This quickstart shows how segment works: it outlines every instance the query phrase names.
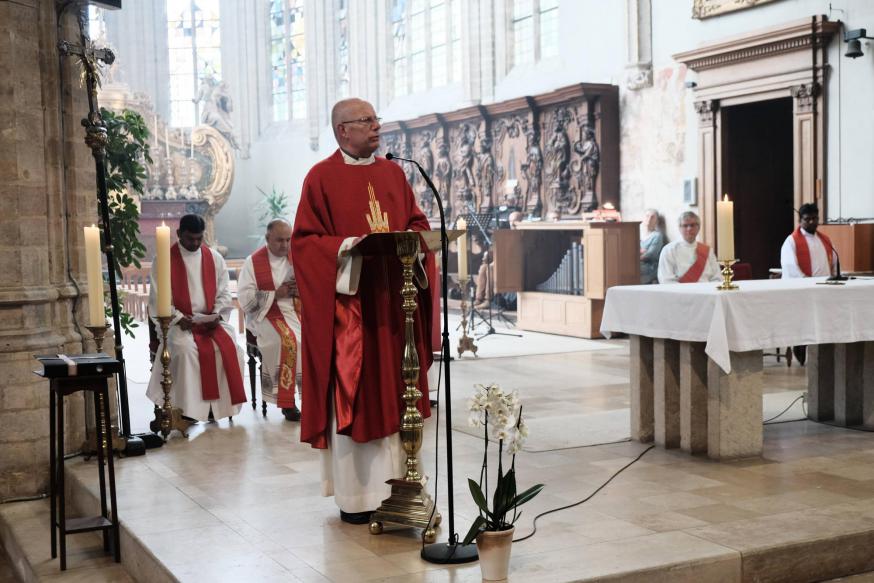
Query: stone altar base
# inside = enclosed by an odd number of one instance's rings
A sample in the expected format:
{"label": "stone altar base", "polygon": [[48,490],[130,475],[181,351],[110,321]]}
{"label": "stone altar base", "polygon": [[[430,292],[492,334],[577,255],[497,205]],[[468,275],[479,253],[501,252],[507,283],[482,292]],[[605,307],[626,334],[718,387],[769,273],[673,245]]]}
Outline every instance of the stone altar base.
{"label": "stone altar base", "polygon": [[858,342],[854,343],[814,345],[807,347],[808,355],[807,364],[808,370],[809,418],[818,421],[828,421],[840,426],[862,426],[869,429],[874,429],[874,342]]}

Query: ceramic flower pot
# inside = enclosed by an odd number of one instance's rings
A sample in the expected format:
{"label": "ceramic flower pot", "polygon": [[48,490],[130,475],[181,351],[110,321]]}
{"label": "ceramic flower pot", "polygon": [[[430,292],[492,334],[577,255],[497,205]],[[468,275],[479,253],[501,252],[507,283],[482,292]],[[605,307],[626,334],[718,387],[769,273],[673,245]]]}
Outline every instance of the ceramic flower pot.
{"label": "ceramic flower pot", "polygon": [[507,579],[514,531],[515,527],[501,531],[483,531],[476,538],[479,559],[483,580],[490,581],[495,581]]}

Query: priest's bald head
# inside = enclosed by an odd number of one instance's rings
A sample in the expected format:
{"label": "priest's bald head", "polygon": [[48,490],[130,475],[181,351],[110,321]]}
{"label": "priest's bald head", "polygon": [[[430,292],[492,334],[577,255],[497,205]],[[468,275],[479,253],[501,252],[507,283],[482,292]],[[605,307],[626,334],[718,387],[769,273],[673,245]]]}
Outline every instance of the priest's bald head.
{"label": "priest's bald head", "polygon": [[269,250],[272,255],[279,257],[283,257],[287,256],[289,252],[292,233],[292,228],[290,224],[286,219],[278,218],[270,221],[267,226],[265,238]]}
{"label": "priest's bald head", "polygon": [[371,104],[358,98],[351,98],[337,102],[332,109],[331,122],[335,137],[340,148],[348,154],[356,158],[366,158],[373,154],[379,147],[380,120]]}

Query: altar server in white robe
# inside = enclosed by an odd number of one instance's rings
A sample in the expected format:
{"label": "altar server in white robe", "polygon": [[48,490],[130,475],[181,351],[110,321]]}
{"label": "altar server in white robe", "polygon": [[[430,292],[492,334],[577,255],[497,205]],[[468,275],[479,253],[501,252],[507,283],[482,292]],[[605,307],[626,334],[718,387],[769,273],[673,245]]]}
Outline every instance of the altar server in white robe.
{"label": "altar server in white robe", "polygon": [[673,283],[691,283],[721,280],[721,272],[713,251],[709,246],[696,240],[700,229],[700,219],[694,212],[688,211],[680,215],[679,224],[682,239],[669,243],[663,247],[659,257],[658,274],[658,280],[660,284]]}
{"label": "altar server in white robe", "polygon": [[286,419],[293,421],[300,421],[300,411],[295,402],[295,391],[301,370],[300,341],[301,336],[300,311],[300,301],[290,253],[292,226],[285,219],[275,219],[268,224],[265,238],[267,243],[245,260],[238,281],[238,298],[246,317],[246,327],[257,339],[258,348],[262,357],[261,370],[261,382],[263,399],[280,407]]}
{"label": "altar server in white robe", "polygon": [[831,241],[826,235],[817,231],[819,224],[819,213],[818,206],[812,202],[801,206],[799,210],[799,226],[786,239],[781,249],[781,260],[782,278],[825,277],[834,275],[837,256]]}
{"label": "altar server in white robe", "polygon": [[[201,421],[208,421],[211,413],[215,419],[237,415],[246,397],[242,381],[243,353],[236,341],[234,328],[228,323],[233,309],[226,264],[221,255],[203,243],[205,224],[201,216],[191,214],[182,217],[177,232],[178,242],[171,247],[170,258],[172,309],[172,320],[168,335],[168,345],[170,356],[170,372],[172,376],[171,400],[173,407],[180,408],[185,416]],[[159,363],[153,367],[147,391],[147,397],[159,406],[163,406],[162,369]],[[156,314],[157,291],[154,278],[150,287],[150,314]]]}

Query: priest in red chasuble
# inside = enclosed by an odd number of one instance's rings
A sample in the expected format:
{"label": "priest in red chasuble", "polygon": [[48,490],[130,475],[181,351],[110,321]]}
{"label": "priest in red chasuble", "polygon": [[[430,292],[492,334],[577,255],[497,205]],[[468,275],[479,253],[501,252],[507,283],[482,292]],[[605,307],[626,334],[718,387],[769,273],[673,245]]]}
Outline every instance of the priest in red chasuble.
{"label": "priest in red chasuble", "polygon": [[295,390],[301,370],[301,354],[300,349],[301,327],[299,316],[300,300],[291,259],[290,246],[292,226],[285,219],[275,219],[267,225],[266,244],[245,260],[238,281],[238,298],[246,318],[246,327],[256,338],[261,357],[261,382],[263,398],[281,409],[285,418],[291,421],[300,421],[300,412],[295,401]]}
{"label": "priest in red chasuble", "polygon": [[781,249],[782,278],[821,277],[827,277],[835,274],[837,255],[829,238],[822,233],[817,231],[819,223],[819,210],[817,204],[809,203],[801,206],[799,210],[799,225],[792,234],[787,237]]}
{"label": "priest in red chasuble", "polygon": [[[292,237],[292,255],[302,302],[303,374],[301,440],[324,451],[322,458],[323,495],[333,495],[345,522],[368,523],[369,515],[391,492],[385,481],[403,475],[405,458],[398,433],[403,408],[401,362],[404,343],[404,315],[401,302],[402,269],[397,257],[363,257],[350,250],[359,239],[369,233],[429,229],[429,224],[417,204],[400,166],[373,155],[379,145],[380,122],[371,104],[356,98],[337,102],[332,111],[332,126],[340,149],[310,169],[303,186]],[[415,314],[416,341],[420,363],[419,388],[424,396],[418,403],[424,417],[430,416],[426,373],[432,362],[431,342],[432,308],[426,275],[434,276],[434,256],[425,253],[423,264],[417,263],[418,308]]]}
{"label": "priest in red chasuble", "polygon": [[[171,247],[170,258],[172,308],[172,320],[168,335],[168,344],[172,379],[171,400],[173,406],[182,409],[183,415],[201,421],[207,421],[211,415],[215,419],[236,415],[246,398],[242,379],[243,353],[236,341],[234,328],[228,323],[233,308],[227,266],[220,254],[203,243],[205,224],[200,216],[191,214],[181,218],[177,232],[178,242]],[[146,395],[158,406],[163,406],[162,367],[157,363],[153,367]],[[150,290],[150,314],[157,314],[157,296],[154,278]]]}
{"label": "priest in red chasuble", "polygon": [[721,281],[721,272],[714,253],[710,247],[696,240],[700,229],[700,219],[694,212],[688,211],[680,215],[679,224],[682,239],[669,243],[663,247],[659,257],[658,272],[658,280],[660,284],[671,283],[690,283],[712,281]]}

